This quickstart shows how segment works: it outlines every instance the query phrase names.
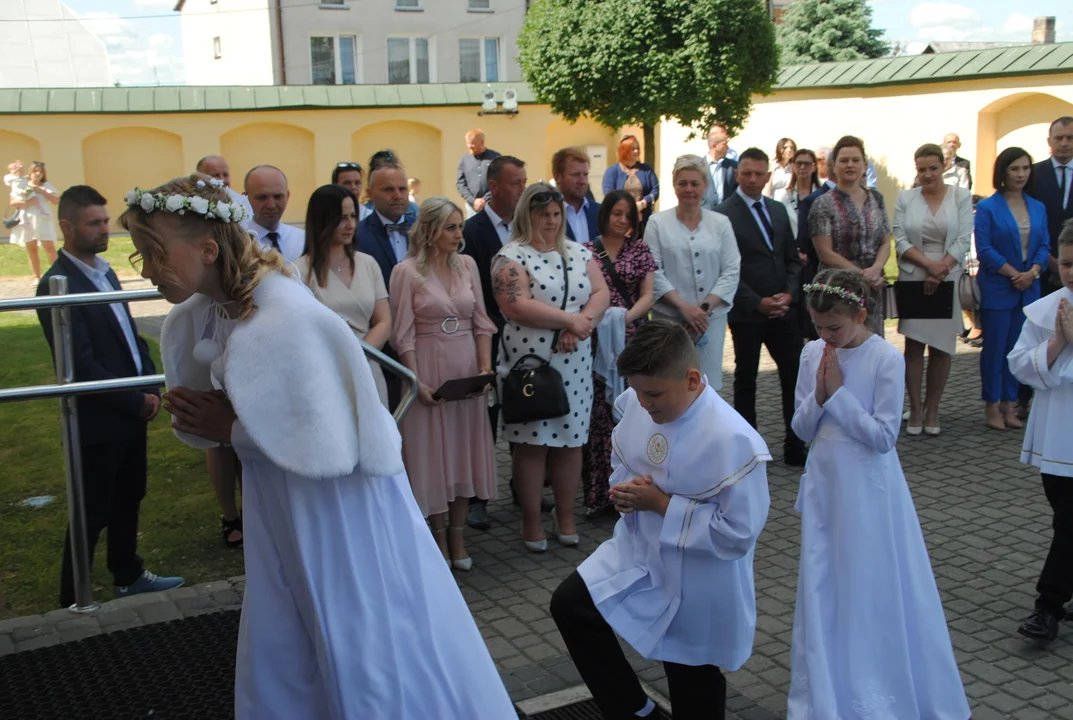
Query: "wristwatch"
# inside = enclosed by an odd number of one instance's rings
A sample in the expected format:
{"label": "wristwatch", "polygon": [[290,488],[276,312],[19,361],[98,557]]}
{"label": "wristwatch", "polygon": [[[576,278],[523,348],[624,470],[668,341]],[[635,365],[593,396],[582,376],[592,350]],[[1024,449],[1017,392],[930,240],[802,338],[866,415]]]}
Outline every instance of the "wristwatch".
{"label": "wristwatch", "polygon": [[1032,271],[1033,277],[1038,280],[1040,277],[1040,270],[1037,268],[1033,268]]}

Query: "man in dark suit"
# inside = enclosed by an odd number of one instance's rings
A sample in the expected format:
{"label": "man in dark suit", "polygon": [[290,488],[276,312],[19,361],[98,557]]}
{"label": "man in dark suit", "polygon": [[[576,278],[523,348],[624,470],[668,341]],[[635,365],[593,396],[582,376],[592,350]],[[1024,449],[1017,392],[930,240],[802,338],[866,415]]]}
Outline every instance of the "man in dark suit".
{"label": "man in dark suit", "polygon": [[599,233],[598,226],[599,204],[589,198],[589,176],[590,158],[580,147],[573,146],[557,150],[552,159],[552,173],[556,186],[564,198],[566,233],[568,238],[581,244],[595,240]]}
{"label": "man in dark suit", "polygon": [[1073,217],[1073,116],[1057,118],[1050,126],[1048,140],[1051,157],[1034,165],[1032,171],[1032,180],[1026,191],[1046,206],[1049,235],[1051,246],[1048,270],[1042,275],[1041,288],[1044,295],[1049,294],[1061,288],[1057,259],[1057,242],[1063,223]]}
{"label": "man in dark suit", "polygon": [[373,170],[369,177],[369,192],[373,205],[373,212],[360,222],[357,230],[358,250],[372,256],[380,267],[386,286],[390,284],[391,273],[395,265],[405,259],[408,253],[408,236],[411,224],[405,216],[409,203],[409,193],[405,171],[401,165],[393,163],[382,165]]}
{"label": "man in dark suit", "polygon": [[726,199],[730,198],[737,186],[736,173],[738,166],[738,161],[728,156],[729,146],[729,137],[725,125],[717,124],[711,128],[708,137],[709,152],[705,157],[709,170],[709,181],[702,204],[705,209],[713,210]]}
{"label": "man in dark suit", "polygon": [[953,164],[957,166],[965,169],[970,189],[972,186],[971,161],[957,155],[961,146],[960,137],[955,133],[948,133],[944,138],[943,143],[951,146],[955,153]]}
{"label": "man in dark suit", "polygon": [[[107,566],[114,578],[116,597],[171,589],[183,585],[182,577],[158,577],[145,570],[137,552],[138,518],[147,483],[147,425],[160,411],[160,398],[156,391],[129,390],[78,397],[77,406],[90,562],[101,530],[108,528]],[[107,250],[109,239],[109,218],[104,197],[88,186],[73,186],[61,195],[58,211],[64,243],[57,260],[41,280],[36,295],[49,295],[49,278],[66,275],[70,294],[121,290],[117,276],[98,254]],[[80,382],[156,374],[146,342],[139,335],[126,303],[71,307],[71,325],[75,380]],[[60,605],[65,608],[75,602],[69,527],[61,571]],[[50,310],[38,310],[38,316],[51,350],[55,353]]]}
{"label": "man in dark suit", "polygon": [[804,466],[806,457],[804,442],[792,431],[791,425],[802,340],[793,299],[799,295],[802,265],[785,206],[762,195],[771,175],[769,157],[760,149],[750,148],[739,155],[736,191],[715,209],[730,220],[741,256],[740,279],[728,320],[735,352],[734,391],[734,408],[756,428],[756,386],[761,347],[765,346],[777,366],[780,379],[785,430],[785,462],[792,466]]}
{"label": "man in dark suit", "polygon": [[[516,207],[527,183],[527,174],[524,162],[514,156],[497,156],[489,166],[487,176],[489,199],[482,209],[466,221],[463,229],[464,253],[474,258],[477,267],[487,313],[496,325],[497,333],[492,336],[492,359],[496,361],[500,339],[505,325],[505,319],[498,307],[492,285],[491,270],[493,259],[510,237]],[[487,501],[474,498],[470,501],[467,523],[476,529],[488,529],[491,523],[486,508]],[[499,408],[497,404],[488,409],[493,438],[497,436]]]}

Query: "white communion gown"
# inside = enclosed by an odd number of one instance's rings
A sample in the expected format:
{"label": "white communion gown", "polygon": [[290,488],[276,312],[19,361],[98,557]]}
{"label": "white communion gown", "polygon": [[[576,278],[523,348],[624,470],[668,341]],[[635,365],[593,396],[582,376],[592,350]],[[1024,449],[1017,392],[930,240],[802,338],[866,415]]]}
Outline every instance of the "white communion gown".
{"label": "white communion gown", "polygon": [[[374,380],[359,343],[344,321],[318,302],[298,281],[275,273],[263,279],[255,292],[256,310],[247,320],[227,321],[209,299],[198,294],[171,311],[162,330],[162,349],[168,386],[210,391],[215,384],[225,389],[237,415],[231,441],[243,465],[246,584],[237,655],[235,712],[237,720],[425,720],[429,718],[509,719],[517,716],[469,610],[414,501],[401,461],[401,440],[391,416],[379,401]],[[189,444],[201,448],[213,443],[177,432]]]}
{"label": "white communion gown", "polygon": [[856,348],[837,350],[844,385],[820,407],[814,396],[816,373],[826,343],[820,340],[809,343],[803,350],[792,429],[811,446],[795,509],[801,513],[801,553],[792,638],[792,674],[787,720],[967,720],[970,715],[923,536],[895,445],[900,427],[904,392],[904,361],[902,355],[884,339],[873,335]]}

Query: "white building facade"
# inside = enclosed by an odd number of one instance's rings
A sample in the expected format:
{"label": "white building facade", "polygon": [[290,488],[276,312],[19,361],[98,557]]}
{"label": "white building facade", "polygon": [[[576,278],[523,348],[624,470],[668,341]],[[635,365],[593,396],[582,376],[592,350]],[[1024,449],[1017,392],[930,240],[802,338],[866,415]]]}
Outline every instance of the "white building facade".
{"label": "white building facade", "polygon": [[60,0],[0,0],[0,88],[19,88],[107,87],[113,84],[105,46]]}
{"label": "white building facade", "polygon": [[180,0],[175,9],[180,10],[187,85],[225,85],[392,84],[520,81],[516,41],[526,14],[527,0],[320,0],[319,5],[305,0]]}

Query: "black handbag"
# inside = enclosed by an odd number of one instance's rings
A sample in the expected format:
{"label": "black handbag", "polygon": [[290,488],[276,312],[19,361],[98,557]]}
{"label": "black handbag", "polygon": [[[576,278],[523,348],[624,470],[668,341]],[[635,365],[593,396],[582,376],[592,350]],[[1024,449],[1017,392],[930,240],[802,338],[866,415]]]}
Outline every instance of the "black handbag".
{"label": "black handbag", "polygon": [[3,224],[6,229],[12,229],[21,223],[21,214],[19,210],[15,209],[12,215],[3,218]]}
{"label": "black handbag", "polygon": [[[502,382],[502,394],[501,401],[503,420],[505,424],[515,424],[559,418],[568,414],[570,410],[569,402],[560,373],[550,365],[550,360],[534,354],[526,354],[516,361]],[[569,285],[566,258],[563,258],[564,288],[561,310],[565,310]],[[555,352],[562,331],[556,329],[551,344],[551,354]],[[503,341],[504,359],[509,363],[509,351]]]}

